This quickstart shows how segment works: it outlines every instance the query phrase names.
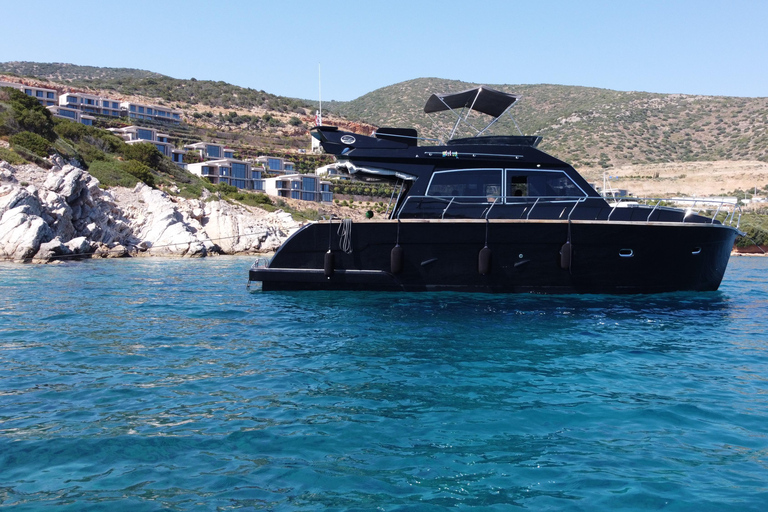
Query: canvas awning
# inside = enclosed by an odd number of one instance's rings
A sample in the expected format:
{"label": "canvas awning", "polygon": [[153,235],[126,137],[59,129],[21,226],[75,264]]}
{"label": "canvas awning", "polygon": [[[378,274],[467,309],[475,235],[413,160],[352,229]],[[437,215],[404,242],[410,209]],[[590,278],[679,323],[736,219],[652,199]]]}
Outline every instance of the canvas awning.
{"label": "canvas awning", "polygon": [[429,113],[466,108],[490,115],[497,118],[505,113],[517,100],[519,96],[495,90],[484,86],[479,87],[456,93],[440,94],[433,94],[428,100],[424,108],[424,113]]}

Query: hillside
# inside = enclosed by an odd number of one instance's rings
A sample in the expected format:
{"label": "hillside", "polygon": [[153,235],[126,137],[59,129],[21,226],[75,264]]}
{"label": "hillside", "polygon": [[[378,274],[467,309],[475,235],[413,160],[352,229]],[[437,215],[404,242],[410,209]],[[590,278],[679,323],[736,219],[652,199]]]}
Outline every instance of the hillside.
{"label": "hillside", "polygon": [[7,62],[0,64],[0,72],[13,74],[19,76],[53,81],[73,87],[88,88],[114,92],[119,95],[138,95],[169,103],[181,103],[191,106],[198,105],[231,109],[261,109],[304,114],[306,109],[312,106],[306,101],[283,97],[252,89],[239,87],[220,81],[199,80],[192,78],[187,80],[173,78],[157,73],[141,70],[125,68],[101,68],[58,63]]}
{"label": "hillside", "polygon": [[[310,143],[309,130],[314,124],[314,110],[308,102],[273,95],[220,82],[176,79],[147,71],[122,68],[99,68],[66,64],[50,64],[23,62],[0,63],[0,80],[17,81],[58,90],[60,94],[67,92],[83,92],[128,101],[168,106],[182,111],[183,126],[163,126],[177,145],[204,140],[221,142],[236,150],[244,157],[268,153],[278,156],[283,152],[309,148]],[[330,116],[329,122],[354,130],[369,130],[373,129]],[[124,120],[101,120],[100,125],[107,127],[126,124]],[[307,170],[302,162],[297,161],[300,170]]]}
{"label": "hillside", "polygon": [[[511,111],[524,134],[542,135],[544,139],[540,148],[579,167],[596,167],[609,168],[631,164],[725,160],[751,160],[768,161],[768,98],[749,98],[656,94],[640,92],[624,92],[582,87],[551,85],[509,85],[485,84],[490,87],[523,96]],[[423,112],[423,106],[431,92],[455,92],[481,85],[433,78],[423,78],[400,83],[374,91],[350,102],[329,104],[327,108],[337,114],[381,126],[415,126],[423,137],[436,137],[452,121],[447,116],[438,124]],[[499,132],[516,133],[513,123],[506,121],[499,125]]]}
{"label": "hillside", "polygon": [[[656,94],[559,85],[509,85],[487,84],[493,88],[522,95],[511,112],[523,133],[543,135],[542,149],[572,164],[592,177],[599,177],[603,171],[674,163],[694,168],[697,162],[731,162],[723,168],[733,169],[732,176],[723,176],[723,192],[764,185],[762,172],[747,172],[753,162],[768,162],[768,98],[746,98]],[[309,141],[308,131],[314,123],[314,105],[311,101],[281,97],[221,82],[176,79],[144,70],[20,62],[0,63],[0,72],[43,81],[61,90],[75,89],[181,108],[188,126],[172,130],[179,143],[201,138],[226,143],[244,156],[306,148]],[[349,102],[327,102],[323,104],[325,124],[337,125],[350,131],[369,132],[374,126],[414,126],[422,137],[438,138],[453,121],[447,114],[425,115],[422,107],[432,92],[454,92],[480,85],[436,78],[419,78],[379,89]],[[517,133],[514,124],[507,119],[498,124],[498,133]],[[644,175],[643,172],[626,171],[615,175]],[[651,180],[662,188],[673,183]],[[677,172],[693,176],[695,172]]]}
{"label": "hillside", "polygon": [[[545,136],[541,148],[575,165],[587,179],[599,186],[607,173],[613,188],[626,189],[635,196],[662,197],[673,195],[736,195],[742,197],[768,194],[768,143],[765,126],[768,119],[768,98],[734,98],[655,94],[548,85],[493,85],[498,89],[520,94],[523,98],[514,109],[516,121],[525,133]],[[240,158],[266,154],[289,157],[303,173],[331,161],[330,155],[313,155],[296,150],[309,147],[309,130],[314,123],[311,103],[272,95],[219,82],[180,80],[142,70],[95,68],[62,64],[0,63],[0,79],[57,89],[60,93],[74,90],[143,103],[169,105],[182,111],[184,122],[179,126],[161,125],[178,147],[189,141],[205,140],[226,143]],[[66,160],[77,160],[106,187],[121,186],[133,187],[139,180],[177,198],[198,198],[213,187],[178,168],[149,145],[130,146],[101,128],[126,124],[127,119],[97,119],[98,128],[53,119],[36,100],[11,89],[4,89],[0,101],[0,158],[12,165],[34,162],[46,168],[59,164],[45,157],[54,150]],[[415,126],[423,137],[437,137],[453,120],[445,117],[437,122],[423,114],[423,104],[432,92],[455,92],[477,85],[433,78],[412,80],[374,91],[349,103],[325,103],[324,121],[356,133],[368,133],[377,126]],[[217,187],[223,198],[269,209],[275,207],[268,198],[242,192],[232,187]],[[750,237],[763,245],[768,238],[768,228],[761,215],[755,215]],[[300,218],[316,218],[321,212],[301,205],[280,204]],[[515,133],[511,120],[499,126],[501,133]],[[338,190],[351,198],[356,192]],[[340,216],[351,215],[350,211],[339,212]],[[763,211],[759,202],[753,208]]]}

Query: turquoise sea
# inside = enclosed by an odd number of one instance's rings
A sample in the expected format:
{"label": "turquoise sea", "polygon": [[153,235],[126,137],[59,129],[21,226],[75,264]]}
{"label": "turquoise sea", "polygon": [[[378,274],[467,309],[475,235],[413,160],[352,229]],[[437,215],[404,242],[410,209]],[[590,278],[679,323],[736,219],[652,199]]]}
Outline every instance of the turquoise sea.
{"label": "turquoise sea", "polygon": [[563,296],[364,293],[263,292],[245,287],[251,258],[220,258],[197,260],[159,259],[105,260],[42,266],[0,264],[0,509],[25,510],[437,510],[767,510],[768,497],[768,258],[732,258],[720,292],[645,296]]}

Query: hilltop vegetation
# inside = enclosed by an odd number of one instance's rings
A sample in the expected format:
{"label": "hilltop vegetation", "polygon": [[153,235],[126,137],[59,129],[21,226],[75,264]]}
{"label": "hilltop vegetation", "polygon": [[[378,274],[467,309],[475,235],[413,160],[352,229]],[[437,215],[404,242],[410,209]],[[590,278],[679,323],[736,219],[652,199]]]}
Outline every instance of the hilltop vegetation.
{"label": "hilltop vegetation", "polygon": [[[522,96],[512,110],[516,125],[508,117],[497,125],[496,133],[517,133],[518,125],[524,134],[544,136],[540,148],[597,177],[605,170],[615,170],[615,174],[636,175],[627,166],[649,166],[665,164],[728,161],[768,162],[768,98],[719,97],[618,91],[574,86],[485,84],[490,87]],[[333,160],[326,155],[318,156],[295,152],[309,145],[308,129],[313,125],[314,102],[282,97],[221,82],[177,79],[144,70],[21,62],[0,63],[0,72],[43,81],[60,90],[71,88],[179,108],[187,124],[177,127],[163,127],[178,145],[205,139],[227,144],[242,158],[268,154],[292,159],[304,173]],[[45,109],[25,108],[27,118],[15,111],[9,98],[0,107],[0,123],[13,149],[0,148],[0,159],[11,161],[43,161],[42,156],[53,151],[76,158],[107,182],[146,180],[161,185],[175,182],[176,167],[162,163],[159,170],[147,164],[148,154],[130,156],[122,143],[107,132],[92,129],[64,127],[63,122],[51,120]],[[481,84],[433,78],[420,78],[385,87],[348,102],[324,102],[325,123],[360,133],[370,133],[372,127],[392,126],[417,128],[421,137],[440,139],[456,120],[446,113],[425,115],[422,108],[431,93],[458,92]],[[723,193],[743,187],[765,186],[747,179],[733,186],[734,180],[724,176],[717,192]],[[181,173],[179,177],[183,190],[190,173]],[[667,180],[677,188],[666,193],[677,193],[681,180]],[[41,129],[45,126],[53,127],[55,137]],[[189,185],[192,194],[203,185]],[[104,126],[125,121],[100,121]]]}
{"label": "hilltop vegetation", "polygon": [[141,181],[152,187],[159,186],[177,187],[182,195],[198,198],[206,184],[199,178],[179,168],[159,152],[152,143],[130,145],[108,131],[53,117],[37,100],[11,88],[0,88],[0,135],[8,139],[11,148],[0,148],[0,159],[16,164],[31,162],[46,168],[52,167],[46,157],[57,154],[68,160],[73,160],[100,180],[103,186],[122,186],[131,187]]}
{"label": "hilltop vegetation", "polygon": [[0,64],[0,71],[26,77],[49,80],[67,84],[71,86],[112,91],[121,95],[138,95],[152,98],[167,104],[179,103],[189,105],[201,105],[231,109],[249,109],[258,108],[278,112],[290,112],[304,114],[312,107],[307,101],[283,97],[261,91],[236,86],[220,81],[198,80],[194,78],[187,80],[172,78],[158,73],[126,68],[101,68],[54,63],[10,62]]}
{"label": "hilltop vegetation", "polygon": [[[522,96],[512,110],[515,120],[525,135],[543,135],[542,149],[579,167],[595,167],[610,168],[621,165],[714,160],[751,160],[768,161],[768,98],[721,97],[624,92],[593,88],[551,85],[488,85],[493,88]],[[413,80],[383,88],[348,103],[332,103],[327,107],[337,114],[383,126],[413,126],[425,137],[439,137],[454,119],[445,116],[438,122],[423,112],[423,106],[431,92],[456,92],[482,85],[431,78]],[[506,120],[499,124],[500,132],[517,133],[512,121]]]}
{"label": "hilltop vegetation", "polygon": [[[525,134],[543,136],[542,149],[578,167],[612,168],[625,165],[722,160],[755,160],[768,162],[768,98],[721,97],[615,91],[595,88],[553,85],[512,85],[486,84],[492,88],[521,95],[521,99],[512,109],[516,123]],[[190,124],[207,129],[210,137],[254,147],[287,148],[306,147],[314,106],[312,101],[282,97],[221,82],[177,79],[142,70],[21,62],[0,63],[0,71],[124,95],[143,96],[150,101],[183,109]],[[419,78],[379,89],[352,101],[323,103],[326,117],[336,115],[328,124],[341,124],[347,121],[360,123],[362,131],[371,126],[416,127],[422,137],[439,138],[454,121],[448,114],[423,114],[423,107],[430,94],[464,90],[481,84],[433,78]],[[498,125],[499,133],[518,133],[515,125],[507,118]]]}

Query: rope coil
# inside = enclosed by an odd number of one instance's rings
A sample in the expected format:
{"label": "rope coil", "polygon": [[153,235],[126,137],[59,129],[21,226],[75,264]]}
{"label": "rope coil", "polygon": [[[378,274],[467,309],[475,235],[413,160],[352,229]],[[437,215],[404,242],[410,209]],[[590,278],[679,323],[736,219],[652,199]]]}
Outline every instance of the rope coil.
{"label": "rope coil", "polygon": [[353,222],[351,218],[346,218],[341,221],[337,233],[339,236],[339,248],[347,254],[351,254],[353,252],[352,243],[352,226]]}

